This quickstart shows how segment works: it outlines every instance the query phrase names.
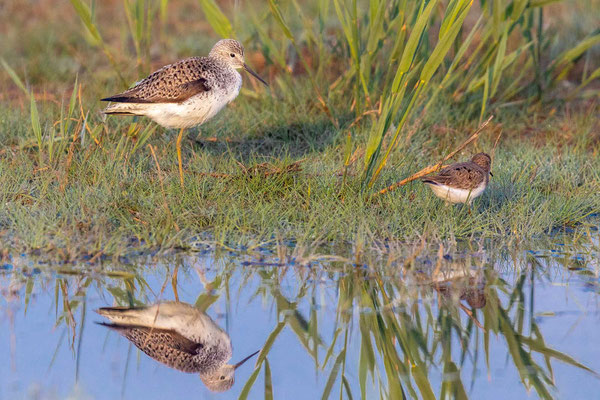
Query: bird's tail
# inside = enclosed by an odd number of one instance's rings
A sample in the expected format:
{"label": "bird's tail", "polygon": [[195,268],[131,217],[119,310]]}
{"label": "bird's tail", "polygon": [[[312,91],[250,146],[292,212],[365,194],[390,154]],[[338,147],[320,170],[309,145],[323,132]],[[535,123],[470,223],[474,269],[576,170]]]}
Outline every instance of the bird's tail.
{"label": "bird's tail", "polygon": [[422,182],[428,184],[432,185],[436,185],[437,187],[438,183],[430,179],[421,179]]}
{"label": "bird's tail", "polygon": [[136,114],[129,112],[110,111],[108,111],[104,110],[103,113],[107,115],[119,115],[128,116],[132,116],[136,115]]}
{"label": "bird's tail", "polygon": [[108,328],[119,332],[124,331],[128,329],[130,329],[130,327],[122,325],[111,323],[101,322],[93,321],[98,325],[103,326]]}
{"label": "bird's tail", "polygon": [[134,322],[138,320],[141,312],[142,312],[148,307],[103,307],[96,310],[97,313],[107,318],[112,322]]}
{"label": "bird's tail", "polygon": [[143,115],[144,108],[142,104],[134,103],[112,103],[105,108],[102,112],[107,115]]}

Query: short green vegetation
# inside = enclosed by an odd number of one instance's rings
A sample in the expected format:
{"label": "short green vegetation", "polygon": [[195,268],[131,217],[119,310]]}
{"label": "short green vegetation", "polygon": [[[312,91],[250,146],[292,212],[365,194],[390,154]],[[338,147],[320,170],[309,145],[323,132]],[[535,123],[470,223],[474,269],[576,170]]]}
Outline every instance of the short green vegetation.
{"label": "short green vegetation", "polygon": [[[0,73],[0,246],[24,252],[39,249],[69,260],[88,254],[122,255],[132,248],[153,249],[188,248],[196,241],[251,244],[292,238],[300,242],[385,240],[404,241],[485,238],[514,242],[565,227],[587,230],[591,216],[600,214],[600,154],[598,32],[593,32],[595,0],[554,2],[384,1],[313,1],[308,5],[269,3],[259,10],[243,3],[244,11],[218,8],[213,1],[188,2],[180,6],[166,1],[130,1],[127,10],[74,0],[57,8],[43,2],[35,17],[18,10],[0,15],[7,37],[0,46],[3,68]],[[200,16],[203,9],[217,33],[238,38],[247,46],[246,60],[272,83],[268,91],[245,75],[245,89],[235,102],[199,130],[193,130],[184,142],[185,187],[179,185],[174,133],[143,119],[102,117],[100,98],[115,93],[157,67],[187,56],[205,54],[218,37]],[[492,179],[488,190],[469,207],[446,206],[417,180],[378,197],[377,191],[435,163],[463,143],[484,118],[496,116],[480,136],[452,161],[465,159],[478,150],[493,153]]]}

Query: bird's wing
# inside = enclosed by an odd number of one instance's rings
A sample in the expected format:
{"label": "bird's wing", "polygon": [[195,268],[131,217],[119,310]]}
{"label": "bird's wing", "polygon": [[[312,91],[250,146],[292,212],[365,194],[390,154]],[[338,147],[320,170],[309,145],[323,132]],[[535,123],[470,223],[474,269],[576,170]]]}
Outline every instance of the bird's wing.
{"label": "bird's wing", "polygon": [[141,326],[122,325],[118,324],[106,323],[99,323],[99,324],[114,330],[118,332],[133,342],[136,346],[145,344],[139,341],[141,337],[144,341],[151,340],[154,342],[159,342],[170,348],[192,355],[196,355],[200,349],[201,349],[205,346],[201,343],[197,343],[190,340],[175,331]]}
{"label": "bird's wing", "polygon": [[427,176],[422,179],[423,181],[436,184],[449,185],[462,189],[473,189],[477,187],[485,177],[484,176],[484,172],[479,168],[469,163],[456,163],[441,170],[439,174],[434,176]]}
{"label": "bird's wing", "polygon": [[209,60],[201,57],[191,57],[166,66],[153,73],[130,89],[122,93],[102,99],[102,101],[107,101],[127,103],[178,103],[184,101],[197,94],[211,90],[211,88],[205,74]]}
{"label": "bird's wing", "polygon": [[202,367],[195,362],[194,357],[204,348],[204,344],[194,342],[174,331],[147,327],[115,324],[101,322],[100,325],[104,326],[116,331],[129,340],[137,347],[149,356],[162,363],[184,372],[198,372]]}

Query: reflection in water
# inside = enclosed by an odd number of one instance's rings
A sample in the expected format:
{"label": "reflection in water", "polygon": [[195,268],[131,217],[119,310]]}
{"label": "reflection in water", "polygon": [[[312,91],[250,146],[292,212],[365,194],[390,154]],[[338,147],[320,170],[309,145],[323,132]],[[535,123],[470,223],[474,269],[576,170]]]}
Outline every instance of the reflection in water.
{"label": "reflection in water", "polygon": [[[469,257],[456,262],[450,263],[442,270],[436,269],[432,275],[431,280],[431,287],[442,296],[443,299],[447,302],[462,300],[466,302],[473,310],[478,309],[482,309],[486,304],[485,285],[486,281],[482,270],[474,270],[469,267]],[[458,302],[459,307],[468,315],[479,328],[483,327],[473,315],[472,311],[467,309],[462,303]]]}
{"label": "reflection in water", "polygon": [[[598,234],[578,236],[570,243],[538,242],[509,250],[471,249],[472,244],[418,249],[404,246],[368,249],[331,247],[311,248],[310,252],[298,245],[254,248],[244,252],[213,250],[159,259],[138,259],[137,264],[104,264],[100,266],[42,266],[36,273],[30,260],[14,260],[0,272],[0,293],[5,298],[4,316],[13,316],[18,341],[12,346],[19,376],[27,383],[44,374],[44,369],[28,373],[19,368],[27,361],[42,358],[63,363],[50,369],[63,372],[70,365],[81,368],[78,377],[96,398],[119,397],[119,393],[106,394],[106,386],[93,387],[94,380],[122,383],[121,398],[185,398],[200,386],[194,378],[162,367],[147,357],[139,357],[136,372],[130,372],[130,353],[119,344],[102,346],[116,336],[99,327],[85,325],[94,318],[85,308],[111,304],[153,304],[169,294],[173,269],[180,269],[173,291],[190,303],[163,303],[141,308],[101,308],[98,312],[109,320],[104,324],[124,336],[147,355],[177,370],[199,373],[209,390],[231,390],[218,398],[450,398],[522,398],[529,392],[538,398],[589,398],[600,382],[595,371],[600,370],[600,345],[594,338],[598,322],[599,264]],[[226,365],[232,354],[229,334],[246,354],[261,347],[254,369],[248,367],[236,370],[238,384],[232,387],[235,365]],[[0,320],[0,350],[9,353],[13,317]],[[26,338],[40,320],[49,327],[41,339]],[[7,367],[0,366],[0,398],[26,397],[5,395]],[[57,384],[62,390],[60,398],[67,397],[69,381]],[[55,345],[57,350],[43,356],[36,353]],[[58,311],[48,319],[48,308]],[[55,324],[62,335],[51,333]],[[209,313],[224,329],[203,312]],[[40,346],[35,340],[47,340]],[[34,313],[41,308],[42,317]]]}
{"label": "reflection in water", "polygon": [[233,384],[236,369],[258,352],[251,355],[234,365],[225,364],[232,357],[232,346],[229,336],[205,313],[186,303],[176,302],[166,302],[144,307],[104,307],[97,310],[99,314],[109,319],[111,323],[98,323],[114,330],[132,342],[135,346],[154,359],[172,368],[189,373],[199,373],[202,381],[210,390],[220,392],[229,390]]}

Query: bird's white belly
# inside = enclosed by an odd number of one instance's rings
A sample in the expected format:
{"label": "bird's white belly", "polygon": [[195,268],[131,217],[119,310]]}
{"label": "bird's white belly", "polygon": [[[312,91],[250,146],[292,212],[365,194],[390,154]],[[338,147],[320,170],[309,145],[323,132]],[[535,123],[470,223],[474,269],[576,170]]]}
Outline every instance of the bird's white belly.
{"label": "bird's white belly", "polygon": [[185,101],[180,103],[170,103],[150,104],[144,114],[163,127],[172,128],[188,128],[202,124],[216,115],[223,107],[236,98],[239,93],[241,86],[241,76],[239,76],[238,84],[228,89],[219,89],[206,93],[202,93],[192,97]]}
{"label": "bird's white belly", "polygon": [[471,202],[477,197],[482,194],[486,187],[485,182],[482,182],[479,186],[473,189],[459,189],[450,187],[445,185],[441,185],[429,184],[435,195],[442,199],[451,203],[464,203],[468,201]]}

